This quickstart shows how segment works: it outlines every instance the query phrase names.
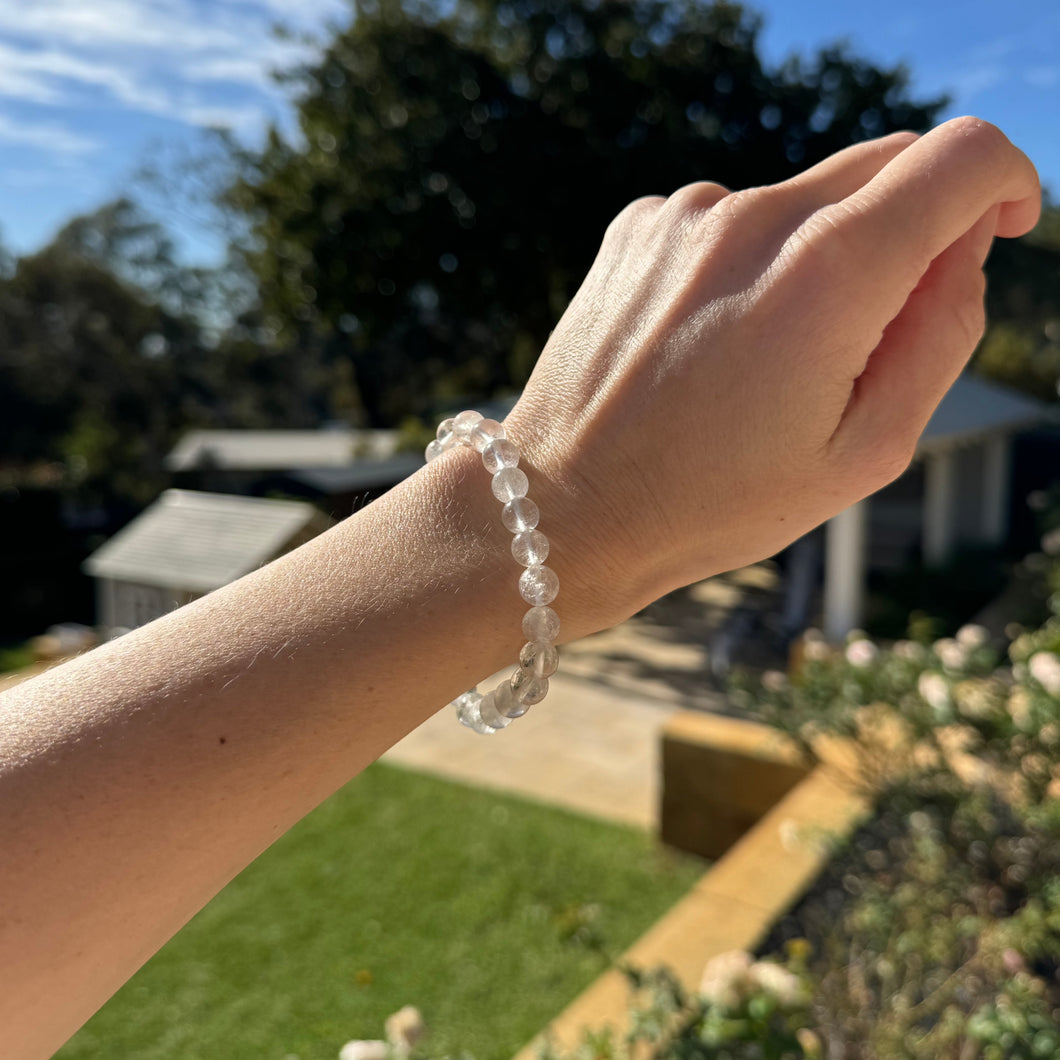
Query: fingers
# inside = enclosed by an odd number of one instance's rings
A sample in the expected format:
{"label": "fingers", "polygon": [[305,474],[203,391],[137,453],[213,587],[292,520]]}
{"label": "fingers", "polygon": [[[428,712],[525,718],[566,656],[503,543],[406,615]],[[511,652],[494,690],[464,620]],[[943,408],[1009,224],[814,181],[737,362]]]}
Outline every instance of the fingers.
{"label": "fingers", "polygon": [[894,472],[885,481],[905,468],[918,438],[940,401],[966,364],[982,333],[984,277],[981,271],[998,222],[1000,207],[992,207],[969,231],[936,258],[889,327],[859,377],[855,380],[847,407],[832,440],[833,451],[861,463],[868,460]]}
{"label": "fingers", "polygon": [[1038,216],[1040,190],[1036,172],[1029,160],[996,127],[972,118],[958,118],[936,128],[896,155],[876,176],[840,202],[823,208],[809,218],[799,234],[799,244],[833,276],[821,276],[824,282],[842,277],[849,282],[851,269],[857,269],[859,282],[854,288],[846,281],[844,296],[874,301],[891,317],[932,261],[994,206],[1006,204],[998,217],[1000,234],[1013,235],[1028,230]]}
{"label": "fingers", "polygon": [[855,193],[901,153],[921,138],[916,133],[905,131],[894,133],[878,139],[857,144],[840,151],[780,185],[795,191],[795,199],[809,212],[840,201]]}

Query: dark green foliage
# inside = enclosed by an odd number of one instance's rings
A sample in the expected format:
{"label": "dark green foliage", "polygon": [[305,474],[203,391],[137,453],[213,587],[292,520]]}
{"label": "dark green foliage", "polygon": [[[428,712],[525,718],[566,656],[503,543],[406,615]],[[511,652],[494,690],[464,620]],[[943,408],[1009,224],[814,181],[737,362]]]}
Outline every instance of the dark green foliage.
{"label": "dark green foliage", "polygon": [[878,70],[838,47],[770,71],[757,57],[758,18],[736,4],[651,0],[635,3],[576,3],[553,0],[464,0],[447,7],[366,0],[314,63],[290,74],[302,135],[296,144],[273,132],[263,152],[245,157],[246,171],[226,200],[247,217],[253,237],[245,258],[257,279],[265,318],[278,333],[321,343],[329,359],[351,358],[360,398],[371,420],[392,422],[432,397],[484,393],[523,382],[542,344],[592,261],[607,222],[628,202],[647,193],[669,193],[687,182],[711,178],[734,188],[779,180],[849,143],[900,128],[926,128],[942,101],[911,101],[904,69]]}

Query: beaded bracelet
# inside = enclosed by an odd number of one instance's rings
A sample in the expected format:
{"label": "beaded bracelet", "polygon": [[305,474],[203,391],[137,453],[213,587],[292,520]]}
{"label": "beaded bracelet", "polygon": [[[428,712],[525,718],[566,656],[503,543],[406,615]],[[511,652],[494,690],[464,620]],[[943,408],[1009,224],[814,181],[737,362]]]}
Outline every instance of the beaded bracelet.
{"label": "beaded bracelet", "polygon": [[520,596],[531,605],[521,624],[528,641],[519,654],[519,666],[509,680],[483,696],[475,688],[452,701],[461,723],[481,734],[492,734],[504,728],[546,697],[550,677],[558,669],[558,652],[554,643],[560,628],[559,616],[549,605],[556,597],[560,583],[554,571],[543,565],[550,549],[547,537],[536,529],[540,515],[537,505],[527,498],[528,476],[519,468],[520,452],[506,436],[503,425],[474,411],[465,411],[440,423],[436,439],[425,448],[428,463],[458,445],[470,446],[481,454],[484,467],[492,474],[492,492],[504,505],[501,516],[503,524],[513,535],[511,549],[515,560],[526,568],[519,578]]}

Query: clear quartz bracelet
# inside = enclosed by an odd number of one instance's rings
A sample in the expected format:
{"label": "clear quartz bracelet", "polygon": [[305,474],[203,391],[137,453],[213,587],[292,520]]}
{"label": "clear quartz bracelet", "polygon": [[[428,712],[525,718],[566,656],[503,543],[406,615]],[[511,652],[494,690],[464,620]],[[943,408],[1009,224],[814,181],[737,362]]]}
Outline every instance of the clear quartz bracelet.
{"label": "clear quartz bracelet", "polygon": [[519,655],[519,665],[510,679],[484,695],[473,689],[453,701],[460,722],[480,734],[492,734],[504,728],[546,697],[550,678],[558,668],[558,651],[554,643],[560,628],[559,617],[550,606],[559,591],[558,575],[544,564],[549,552],[549,540],[538,530],[539,508],[527,498],[528,478],[518,466],[521,455],[499,422],[485,418],[477,411],[465,411],[440,423],[436,439],[425,448],[428,464],[455,446],[469,446],[481,454],[484,468],[492,474],[492,492],[503,505],[501,516],[504,526],[513,534],[511,549],[515,560],[525,568],[519,579],[519,594],[530,606],[521,625],[527,641]]}

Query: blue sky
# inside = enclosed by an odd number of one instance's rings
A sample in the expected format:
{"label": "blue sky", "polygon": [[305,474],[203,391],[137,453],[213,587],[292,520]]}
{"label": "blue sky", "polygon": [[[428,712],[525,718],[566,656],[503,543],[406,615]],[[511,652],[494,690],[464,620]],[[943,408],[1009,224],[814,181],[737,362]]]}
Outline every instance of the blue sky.
{"label": "blue sky", "polygon": [[[143,164],[182,152],[206,126],[221,124],[253,143],[270,119],[283,121],[287,106],[268,78],[269,69],[288,65],[304,53],[304,44],[276,41],[270,28],[279,19],[299,30],[315,31],[346,12],[341,0],[0,0],[0,240],[18,253],[43,244],[63,221],[119,194]],[[971,0],[944,4],[918,0],[891,0],[885,5],[863,5],[844,0],[767,0],[749,5],[765,15],[761,52],[770,63],[845,37],[858,53],[880,64],[906,63],[912,71],[914,93],[927,96],[947,92],[954,98],[945,116],[971,112],[999,124],[1036,162],[1046,183],[1060,193],[1060,10],[1056,0]],[[163,219],[186,237],[192,256],[208,254],[212,243],[186,218],[173,209]]]}

